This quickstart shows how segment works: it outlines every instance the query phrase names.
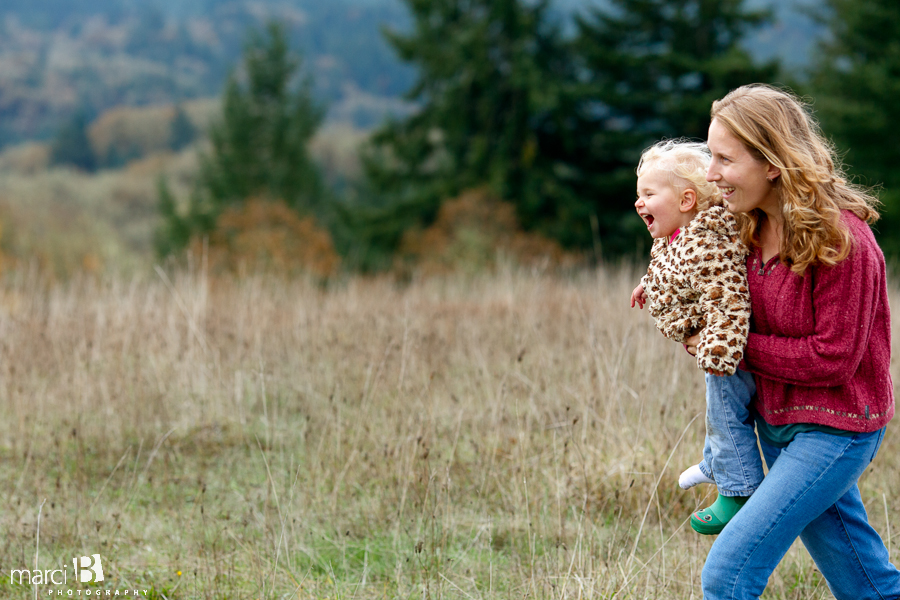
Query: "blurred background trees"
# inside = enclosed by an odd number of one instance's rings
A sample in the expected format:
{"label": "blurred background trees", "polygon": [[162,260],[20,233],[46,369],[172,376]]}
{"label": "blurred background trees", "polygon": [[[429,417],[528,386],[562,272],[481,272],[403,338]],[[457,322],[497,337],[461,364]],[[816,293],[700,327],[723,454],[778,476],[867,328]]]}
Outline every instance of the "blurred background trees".
{"label": "blurred background trees", "polygon": [[[210,151],[202,154],[196,184],[183,212],[164,181],[160,183],[160,209],[164,222],[157,234],[157,250],[162,255],[180,251],[191,242],[205,238],[218,247],[227,247],[240,236],[241,223],[257,230],[270,226],[273,236],[284,237],[284,231],[299,232],[293,221],[298,215],[321,218],[325,215],[324,190],[318,170],[309,156],[308,143],[323,119],[323,111],[312,98],[308,79],[303,76],[300,59],[291,54],[284,30],[273,21],[264,32],[253,31],[249,36],[240,73],[236,72],[229,77],[222,100],[222,116],[209,130]],[[274,255],[269,244],[262,244],[260,260],[270,260]],[[173,133],[186,127],[175,116],[172,122]],[[253,201],[253,210],[245,213],[245,205]],[[258,231],[256,238],[265,237],[265,231]],[[266,202],[273,203],[268,212]]]}
{"label": "blurred background trees", "polygon": [[549,13],[549,1],[529,3],[513,0],[435,1],[413,0],[407,2],[415,24],[408,33],[388,32],[388,38],[402,60],[415,66],[419,78],[405,97],[420,109],[407,119],[390,121],[374,133],[364,159],[368,181],[374,196],[385,206],[379,222],[386,223],[378,243],[394,244],[405,230],[431,225],[443,200],[455,197],[465,190],[485,185],[514,206],[521,225],[558,239],[590,241],[585,233],[594,200],[579,194],[573,151],[574,69],[566,39]]}
{"label": "blurred background trees", "polygon": [[[273,240],[305,235],[325,256],[312,271],[398,269],[407,274],[471,259],[485,266],[484,251],[522,257],[523,264],[543,264],[528,253],[542,247],[552,263],[645,256],[650,240],[633,210],[635,167],[640,151],[663,136],[705,139],[711,101],[746,82],[786,84],[807,97],[857,183],[880,186],[884,218],[876,227],[885,252],[900,256],[900,178],[893,167],[900,150],[888,133],[897,111],[900,7],[886,0],[811,0],[803,15],[796,0],[374,0],[224,2],[215,0],[189,5],[169,1],[139,9],[124,0],[106,0],[93,6],[43,0],[13,3],[0,50],[0,177],[11,198],[35,198],[99,224],[83,239],[103,248],[101,264],[115,264],[126,248],[132,262],[177,255],[205,241],[210,257],[232,252],[238,258],[219,261],[230,270],[249,268],[254,256],[271,265],[289,264]],[[30,209],[0,199],[0,221],[10,222],[2,243],[8,250],[33,238],[24,229]]]}
{"label": "blurred background trees", "polygon": [[612,0],[603,8],[594,8],[585,16],[576,19],[575,59],[581,66],[578,112],[578,131],[582,132],[582,149],[578,154],[584,162],[587,195],[595,199],[600,238],[606,251],[618,255],[649,243],[643,222],[634,219],[635,169],[642,150],[661,139],[683,137],[706,140],[711,103],[734,88],[747,83],[779,81],[777,63],[756,63],[742,45],[746,35],[763,24],[770,15],[760,11],[748,11],[743,0]]}
{"label": "blurred background trees", "polygon": [[880,242],[886,254],[900,257],[900,143],[890,134],[900,121],[900,3],[890,0],[827,0],[821,19],[831,34],[820,43],[808,88],[825,133],[831,136],[855,182],[865,185],[881,185],[880,196],[883,203],[882,218],[876,225]]}
{"label": "blurred background trees", "polygon": [[169,127],[169,132],[168,145],[174,151],[178,151],[182,150],[194,142],[198,134],[197,129],[184,110],[181,104],[175,106],[175,113]]}
{"label": "blurred background trees", "polygon": [[53,164],[67,166],[88,172],[94,171],[97,166],[97,160],[87,133],[88,121],[84,111],[79,111],[60,129],[52,143],[50,153],[50,159]]}
{"label": "blurred background trees", "polygon": [[279,199],[299,211],[311,212],[320,206],[322,191],[319,175],[309,156],[307,146],[325,114],[312,98],[308,81],[303,78],[300,59],[291,54],[284,31],[278,24],[270,23],[264,33],[254,31],[250,35],[244,54],[241,74],[233,73],[226,84],[222,104],[222,118],[212,126],[209,132],[211,151],[202,156],[196,194],[192,200],[192,213],[203,221],[213,218],[225,207],[257,194]]}
{"label": "blurred background trees", "polygon": [[767,13],[747,10],[742,0],[615,0],[574,17],[574,33],[564,34],[564,22],[547,1],[497,0],[407,1],[415,22],[409,33],[387,33],[402,60],[415,66],[419,78],[407,97],[421,108],[411,117],[386,124],[374,133],[365,158],[367,181],[379,203],[380,243],[391,244],[408,228],[429,226],[443,200],[483,184],[515,208],[518,221],[525,230],[538,232],[570,249],[595,249],[616,256],[639,249],[646,231],[633,214],[634,170],[641,150],[664,136],[705,139],[711,102],[741,84],[777,80],[777,63],[756,64],[741,44],[746,34],[766,21]]}
{"label": "blurred background trees", "polygon": [[[850,172],[865,185],[883,185],[884,217],[878,232],[887,253],[900,253],[900,176],[894,168],[900,149],[885,133],[899,110],[894,100],[900,88],[900,4],[883,0],[827,0],[815,16],[825,31],[811,72],[783,72],[777,60],[758,60],[747,50],[747,37],[776,19],[772,10],[750,9],[744,0],[609,0],[574,12],[572,29],[548,1],[405,0],[415,21],[410,33],[387,35],[401,59],[415,66],[419,79],[407,97],[421,108],[410,118],[389,123],[374,133],[366,158],[366,174],[383,221],[402,231],[429,226],[442,202],[481,184],[515,207],[518,221],[525,230],[539,232],[570,249],[591,250],[613,256],[642,252],[648,243],[642,223],[633,217],[634,170],[641,151],[661,137],[706,138],[711,102],[737,86],[757,82],[787,85],[816,99],[814,109],[850,165]],[[390,244],[396,234],[383,225],[381,242]],[[384,218],[394,210],[408,218]]]}

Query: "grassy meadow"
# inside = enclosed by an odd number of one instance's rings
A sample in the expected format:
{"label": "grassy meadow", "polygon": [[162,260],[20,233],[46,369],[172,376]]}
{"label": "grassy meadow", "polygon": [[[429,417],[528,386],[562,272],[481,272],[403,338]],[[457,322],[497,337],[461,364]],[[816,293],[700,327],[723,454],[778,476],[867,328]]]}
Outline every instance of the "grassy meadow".
{"label": "grassy meadow", "polygon": [[[49,146],[32,142],[0,151],[0,407],[5,417],[0,424],[0,598],[85,597],[136,589],[157,600],[439,598],[700,599],[700,571],[712,540],[693,533],[687,522],[690,512],[714,498],[711,485],[684,493],[675,483],[681,470],[699,459],[703,437],[704,381],[688,354],[658,334],[647,314],[627,306],[640,272],[628,264],[560,274],[508,266],[470,268],[463,274],[397,279],[349,277],[329,282],[259,276],[237,279],[210,275],[202,262],[181,268],[155,267],[151,256],[160,175],[181,200],[191,193],[203,140],[175,154],[163,148],[174,107],[111,110],[90,127],[96,149],[141,147],[144,157],[91,175],[49,165]],[[893,550],[891,527],[900,509],[900,452],[891,425],[878,460],[861,483],[872,520]],[[353,178],[359,171],[356,149],[367,134],[346,124],[329,123],[310,147],[330,184]],[[805,551],[795,547],[778,569],[764,598],[781,600],[831,597]],[[72,559],[100,553],[106,578],[99,584],[77,584]],[[67,567],[65,585],[20,585],[9,578],[11,569],[47,572]],[[183,107],[199,128],[207,123],[217,104],[203,100]],[[436,232],[419,240],[425,251],[449,243]],[[453,204],[460,212],[484,203],[474,196]]]}
{"label": "grassy meadow", "polygon": [[[148,597],[173,599],[390,598],[700,598],[700,571],[711,541],[688,528],[689,512],[712,499],[713,487],[683,492],[676,484],[679,471],[699,458],[703,435],[703,378],[683,349],[659,336],[647,314],[627,307],[638,272],[625,266],[561,276],[503,268],[491,276],[436,278],[401,285],[387,279],[351,278],[325,286],[312,281],[253,278],[234,280],[207,277],[201,265],[175,272],[160,270],[128,278],[82,276],[51,287],[26,269],[0,286],[0,491],[4,508],[0,515],[0,597],[55,597],[57,590],[148,589]],[[861,483],[872,520],[898,559],[890,536],[900,510],[900,441],[892,424],[878,458]],[[94,552],[103,555],[104,583],[67,586],[10,586],[9,569],[54,569]],[[831,598],[803,548],[793,548],[774,576],[764,599]]]}

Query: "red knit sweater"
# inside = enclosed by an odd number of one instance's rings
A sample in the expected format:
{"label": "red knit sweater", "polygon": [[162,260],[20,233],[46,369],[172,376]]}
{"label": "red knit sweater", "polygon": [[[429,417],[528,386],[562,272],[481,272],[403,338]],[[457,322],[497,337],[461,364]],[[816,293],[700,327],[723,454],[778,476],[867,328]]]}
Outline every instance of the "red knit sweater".
{"label": "red knit sweater", "polygon": [[756,409],[769,424],[816,423],[850,431],[869,432],[883,427],[894,415],[893,385],[890,374],[891,328],[884,257],[867,224],[848,211],[844,211],[843,222],[849,227],[854,243],[850,256],[833,267],[818,266],[808,269],[804,277],[795,275],[775,257],[763,266],[758,247],[748,256],[747,267],[752,309],[751,323],[745,359],[741,366],[756,374],[758,396],[754,403]]}

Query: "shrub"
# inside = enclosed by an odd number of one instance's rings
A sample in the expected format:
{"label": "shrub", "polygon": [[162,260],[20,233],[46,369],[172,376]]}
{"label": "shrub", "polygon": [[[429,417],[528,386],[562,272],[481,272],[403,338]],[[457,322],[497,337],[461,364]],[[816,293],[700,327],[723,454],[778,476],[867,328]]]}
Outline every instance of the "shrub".
{"label": "shrub", "polygon": [[394,269],[409,274],[412,269],[423,275],[440,274],[455,271],[475,272],[493,269],[498,259],[503,257],[518,265],[528,267],[553,267],[570,266],[578,262],[578,256],[564,251],[558,243],[536,233],[523,231],[519,225],[514,205],[500,200],[484,187],[463,192],[459,197],[443,202],[434,224],[423,230],[410,230],[403,235]]}
{"label": "shrub", "polygon": [[210,269],[214,272],[225,272],[244,274],[249,271],[263,271],[283,275],[291,275],[305,273],[324,278],[334,275],[340,266],[340,260],[334,248],[330,234],[318,226],[312,216],[301,217],[282,201],[270,201],[259,198],[253,198],[241,204],[226,209],[217,218],[214,230],[206,237],[195,236],[191,242],[191,251],[197,255],[207,251]]}

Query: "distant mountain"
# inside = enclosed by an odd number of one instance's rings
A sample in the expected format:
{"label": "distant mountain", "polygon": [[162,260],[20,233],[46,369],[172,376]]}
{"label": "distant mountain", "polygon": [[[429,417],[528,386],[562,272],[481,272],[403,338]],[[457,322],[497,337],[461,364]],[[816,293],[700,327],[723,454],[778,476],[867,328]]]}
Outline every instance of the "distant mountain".
{"label": "distant mountain", "polygon": [[257,27],[274,18],[287,28],[293,46],[303,52],[319,98],[336,110],[339,117],[367,127],[403,105],[396,100],[413,83],[413,70],[399,63],[382,35],[380,27],[404,28],[409,20],[403,7],[397,3],[359,0],[309,0],[273,1],[198,0],[191,2],[164,0],[4,0],[0,14],[0,146],[28,138],[48,138],[78,110],[91,116],[111,106],[159,104],[218,94],[228,73],[238,62],[250,27]]}
{"label": "distant mountain", "polygon": [[[411,23],[403,0],[139,0],[4,0],[0,12],[0,146],[27,138],[48,138],[78,110],[90,116],[114,105],[149,105],[217,95],[225,79],[239,59],[248,29],[274,18],[288,27],[293,45],[305,54],[307,69],[314,79],[317,96],[330,107],[330,118],[369,127],[389,113],[404,110],[399,98],[414,81],[414,71],[398,61],[382,36],[382,27],[403,30]],[[747,46],[760,59],[779,57],[789,66],[799,70],[807,62],[811,44],[822,31],[798,9],[798,0],[787,0],[774,6],[777,22],[748,37]],[[575,12],[605,5],[607,0],[555,0],[554,10],[563,22]],[[753,6],[772,6],[772,0],[751,0]]]}

